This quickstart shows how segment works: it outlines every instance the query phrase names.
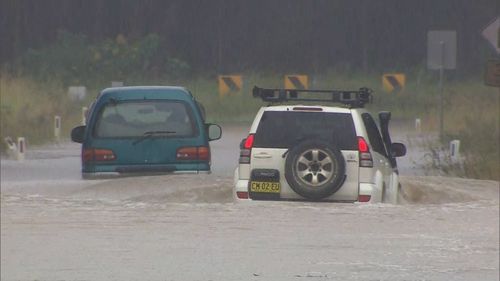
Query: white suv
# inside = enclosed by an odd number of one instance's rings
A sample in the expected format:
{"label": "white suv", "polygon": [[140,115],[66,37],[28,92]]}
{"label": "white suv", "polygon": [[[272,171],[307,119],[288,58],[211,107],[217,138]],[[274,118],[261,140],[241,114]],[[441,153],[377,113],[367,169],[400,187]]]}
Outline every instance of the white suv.
{"label": "white suv", "polygon": [[[234,196],[238,200],[300,200],[354,202],[387,202],[396,203],[400,187],[395,157],[404,156],[407,150],[402,143],[392,143],[388,130],[390,112],[379,112],[380,130],[370,113],[362,107],[371,100],[371,90],[364,88],[356,91],[265,89],[254,87],[253,92],[254,97],[258,97],[271,104],[260,109],[255,118],[247,138],[243,139],[240,145],[239,165],[235,172]],[[327,102],[342,103],[342,107],[314,105],[282,105],[287,102],[317,102],[323,104]]]}

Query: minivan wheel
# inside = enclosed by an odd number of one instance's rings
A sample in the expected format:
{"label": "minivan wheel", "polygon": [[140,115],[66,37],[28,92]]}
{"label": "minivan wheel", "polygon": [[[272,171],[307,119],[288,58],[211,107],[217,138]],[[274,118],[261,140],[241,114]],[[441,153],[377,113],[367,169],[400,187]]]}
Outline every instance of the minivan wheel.
{"label": "minivan wheel", "polygon": [[335,146],[322,141],[305,141],[290,149],[285,164],[285,177],[289,185],[295,192],[304,197],[313,200],[319,200],[328,197],[337,191],[342,185],[345,173],[345,161],[339,149]]}

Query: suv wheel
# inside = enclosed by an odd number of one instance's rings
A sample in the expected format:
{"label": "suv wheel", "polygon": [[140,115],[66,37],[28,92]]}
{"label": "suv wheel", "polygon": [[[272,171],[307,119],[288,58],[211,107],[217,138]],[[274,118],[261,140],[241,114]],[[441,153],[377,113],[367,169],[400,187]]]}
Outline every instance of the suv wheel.
{"label": "suv wheel", "polygon": [[308,199],[317,200],[330,196],[340,188],[343,182],[345,174],[345,161],[340,151],[335,146],[322,141],[305,141],[290,149],[285,165],[285,177],[288,183],[293,190],[300,195]]}

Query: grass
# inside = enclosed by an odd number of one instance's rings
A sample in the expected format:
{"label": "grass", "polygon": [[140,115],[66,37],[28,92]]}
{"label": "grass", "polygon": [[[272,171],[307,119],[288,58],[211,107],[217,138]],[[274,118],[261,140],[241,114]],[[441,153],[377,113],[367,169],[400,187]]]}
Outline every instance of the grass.
{"label": "grass", "polygon": [[68,99],[65,91],[60,83],[54,81],[50,81],[43,83],[34,82],[33,80],[21,78],[15,78],[2,74],[0,80],[0,123],[2,143],[1,147],[3,152],[6,148],[3,139],[8,136],[14,139],[22,136],[26,138],[28,145],[40,144],[48,141],[54,139],[54,118],[56,114],[62,117],[62,131],[63,137],[69,135],[72,124],[77,123],[81,115],[81,106],[72,102]]}
{"label": "grass", "polygon": [[[462,143],[461,151],[467,158],[464,168],[465,176],[478,178],[499,179],[500,162],[499,149],[499,133],[500,99],[498,89],[484,86],[480,79],[464,81],[450,81],[445,84],[445,128],[446,138],[442,146],[452,139],[460,139]],[[69,100],[66,94],[67,88],[57,81],[35,82],[27,78],[11,77],[2,73],[0,80],[1,137],[9,136],[14,137],[25,136],[31,145],[53,140],[53,125],[54,115],[62,116],[62,128],[63,136],[68,136],[71,128],[81,123],[81,107],[88,105],[101,89],[110,85],[88,83],[88,96],[83,102],[74,102]],[[357,89],[364,86],[373,88],[375,92],[374,101],[368,108],[374,112],[381,110],[389,110],[393,112],[393,119],[402,119],[413,120],[421,117],[424,132],[436,132],[438,128],[438,89],[435,77],[425,74],[408,74],[406,87],[399,93],[385,93],[381,87],[381,74],[362,75],[341,73],[333,71],[309,77],[309,87],[320,89]],[[252,74],[243,74],[243,90],[239,93],[220,97],[218,93],[217,77],[215,75],[188,79],[159,79],[155,80],[139,79],[124,82],[128,85],[181,85],[191,90],[194,96],[206,107],[208,122],[249,124],[260,106],[265,104],[251,96],[251,90],[255,84],[262,87],[283,87],[283,76],[272,73]],[[2,151],[6,146],[2,141]]]}

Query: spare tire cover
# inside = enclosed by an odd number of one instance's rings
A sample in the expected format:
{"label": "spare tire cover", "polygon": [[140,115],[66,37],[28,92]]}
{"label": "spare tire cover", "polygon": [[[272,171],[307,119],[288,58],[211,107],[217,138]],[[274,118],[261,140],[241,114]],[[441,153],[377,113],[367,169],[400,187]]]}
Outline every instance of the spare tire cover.
{"label": "spare tire cover", "polygon": [[336,145],[318,140],[308,140],[300,143],[289,150],[285,164],[285,177],[289,185],[295,192],[304,197],[313,200],[319,200],[327,197],[339,190],[344,180],[345,172],[345,161],[342,154]]}

